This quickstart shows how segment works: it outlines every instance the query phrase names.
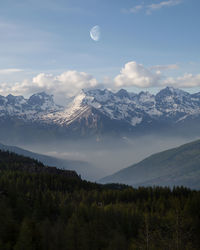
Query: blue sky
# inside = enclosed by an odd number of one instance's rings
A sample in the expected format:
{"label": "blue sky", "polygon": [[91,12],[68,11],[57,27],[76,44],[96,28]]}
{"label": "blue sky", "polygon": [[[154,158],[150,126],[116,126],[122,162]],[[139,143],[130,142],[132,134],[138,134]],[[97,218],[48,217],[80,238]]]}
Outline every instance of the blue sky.
{"label": "blue sky", "polygon": [[[70,90],[70,79],[72,79],[73,85],[77,85],[76,80],[82,81],[79,87],[91,86],[102,83],[106,86],[146,89],[160,88],[166,85],[188,88],[193,91],[198,91],[200,84],[200,34],[199,30],[200,22],[200,0],[85,0],[0,0],[0,32],[1,36],[0,43],[0,93],[5,94],[9,91],[18,94],[24,94],[42,89],[51,92],[55,91],[55,84],[68,86],[61,91]],[[101,39],[97,42],[90,38],[89,31],[94,25],[99,25],[101,29]],[[54,85],[54,90],[44,85]],[[62,85],[59,78],[63,79]],[[86,75],[79,73],[83,71]],[[72,77],[69,72],[73,72]],[[64,79],[63,73],[66,73]]]}

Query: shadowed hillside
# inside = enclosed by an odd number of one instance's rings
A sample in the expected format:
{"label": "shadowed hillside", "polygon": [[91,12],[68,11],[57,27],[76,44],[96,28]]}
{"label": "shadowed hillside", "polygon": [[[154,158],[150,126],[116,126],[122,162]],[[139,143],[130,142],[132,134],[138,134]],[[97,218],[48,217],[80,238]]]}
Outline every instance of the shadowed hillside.
{"label": "shadowed hillside", "polygon": [[110,250],[128,250],[147,249],[151,250],[170,249],[177,249],[186,250],[199,249],[200,239],[199,227],[200,223],[200,193],[183,187],[173,189],[156,187],[135,189],[128,186],[115,184],[103,185],[81,180],[74,172],[59,170],[55,168],[47,167],[35,160],[12,153],[0,151],[0,249],[5,250],[47,250],[97,250],[101,249]]}
{"label": "shadowed hillside", "polygon": [[181,185],[196,189],[200,189],[200,139],[191,143],[186,144],[182,146],[161,152],[153,155],[136,164],[133,165],[105,178],[101,179],[101,182],[105,183],[110,182],[114,182],[123,183],[135,186],[150,186],[155,185],[164,186],[168,186],[172,187]]}

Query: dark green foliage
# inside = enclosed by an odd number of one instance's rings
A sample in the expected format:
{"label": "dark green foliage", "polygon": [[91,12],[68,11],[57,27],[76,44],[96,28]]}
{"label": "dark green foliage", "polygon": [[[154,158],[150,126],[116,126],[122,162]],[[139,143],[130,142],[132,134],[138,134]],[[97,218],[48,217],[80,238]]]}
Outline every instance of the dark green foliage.
{"label": "dark green foliage", "polygon": [[[200,243],[200,192],[181,187],[177,187],[172,190],[168,188],[154,187],[134,189],[128,186],[115,184],[101,185],[84,181],[74,176],[38,170],[46,167],[41,164],[28,158],[26,158],[5,152],[0,152],[0,250],[7,250],[98,250],[102,249],[109,250],[167,249],[186,250],[199,249]],[[36,166],[37,171],[29,171],[27,166]]]}

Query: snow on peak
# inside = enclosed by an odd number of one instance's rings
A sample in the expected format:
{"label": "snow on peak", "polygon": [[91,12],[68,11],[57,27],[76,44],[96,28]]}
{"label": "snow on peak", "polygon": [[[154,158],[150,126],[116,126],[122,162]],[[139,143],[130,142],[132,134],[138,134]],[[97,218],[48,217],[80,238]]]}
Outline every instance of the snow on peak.
{"label": "snow on peak", "polygon": [[28,101],[30,105],[41,105],[45,103],[46,102],[54,103],[53,98],[53,96],[51,95],[46,94],[45,92],[43,92],[34,94],[32,96],[31,95]]}
{"label": "snow on peak", "polygon": [[80,108],[82,104],[84,99],[86,96],[84,93],[85,92],[81,92],[80,94],[75,97],[71,105],[71,107],[72,105],[74,109]]}
{"label": "snow on peak", "polygon": [[137,126],[136,125],[141,123],[142,121],[142,117],[136,117],[138,116],[134,117],[131,119],[131,123],[133,126]]}
{"label": "snow on peak", "polygon": [[113,93],[107,89],[102,89],[104,90],[98,89],[93,89],[85,91],[86,96],[89,97],[93,97],[93,99],[96,103],[97,102],[105,103],[111,99],[113,99]]}
{"label": "snow on peak", "polygon": [[54,123],[58,125],[67,125],[71,123],[76,119],[79,119],[83,113],[98,110],[98,114],[102,113],[104,115],[113,120],[118,120],[123,121],[133,126],[137,126],[147,120],[162,119],[175,119],[178,121],[182,119],[186,119],[189,115],[196,114],[200,114],[200,97],[199,93],[190,95],[190,94],[181,90],[170,87],[167,87],[160,91],[156,96],[148,92],[140,92],[139,94],[131,93],[123,89],[122,89],[115,93],[107,89],[95,89],[83,90],[77,94],[69,104],[65,108],[54,103],[53,96],[43,92],[32,95],[28,100],[20,96],[15,96],[9,95],[6,97],[0,96],[0,117],[6,115],[23,117],[24,119],[39,120],[48,123]]}
{"label": "snow on peak", "polygon": [[163,89],[156,95],[161,95],[159,94],[166,95],[171,95],[182,96],[189,95],[189,93],[184,91],[183,90],[172,87],[167,87]]}
{"label": "snow on peak", "polygon": [[148,92],[142,92],[144,91],[140,92],[138,95],[138,98],[139,102],[143,103],[147,102],[151,102],[154,101],[154,95],[153,95]]}
{"label": "snow on peak", "polygon": [[43,93],[38,93],[33,95],[28,99],[26,99],[22,96],[15,96],[11,95],[11,94],[5,97],[1,96],[0,99],[0,117],[8,115],[11,116],[19,117],[22,119],[29,119],[33,120],[38,118],[38,116],[42,115],[42,114],[51,112],[55,112],[62,109],[62,107],[55,104],[53,100],[53,96],[47,95],[46,93],[42,92]]}

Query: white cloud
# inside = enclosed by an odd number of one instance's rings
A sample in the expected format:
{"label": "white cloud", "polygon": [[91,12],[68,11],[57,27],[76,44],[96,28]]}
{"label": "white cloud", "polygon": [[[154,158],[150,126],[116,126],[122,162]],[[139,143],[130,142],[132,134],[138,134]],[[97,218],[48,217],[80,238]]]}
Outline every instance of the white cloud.
{"label": "white cloud", "polygon": [[199,87],[200,85],[200,74],[195,75],[191,74],[184,74],[183,76],[175,78],[170,77],[163,81],[162,85],[167,86],[174,86],[178,88],[186,88]]}
{"label": "white cloud", "polygon": [[130,10],[131,13],[136,13],[143,9],[144,7],[144,5],[137,5],[132,8]]}
{"label": "white cloud", "polygon": [[176,64],[170,64],[168,65],[156,65],[151,67],[150,69],[158,70],[162,71],[167,70],[175,70],[179,68],[180,67]]}
{"label": "white cloud", "polygon": [[176,69],[178,69],[178,65],[174,64],[166,65],[160,65],[152,66],[150,69],[146,68],[141,64],[137,64],[137,63],[133,61],[125,64],[125,65],[121,70],[120,74],[119,75],[115,77],[114,82],[116,87],[136,87],[143,88],[156,87],[160,87],[171,86],[179,88],[189,88],[196,87],[200,86],[200,74],[195,75],[191,74],[184,74],[183,76],[175,77],[165,77],[162,73],[163,70]]}
{"label": "white cloud", "polygon": [[34,77],[31,81],[25,80],[22,82],[17,82],[13,84],[3,83],[0,84],[0,94],[5,95],[9,94],[29,96],[31,94],[38,92],[44,91],[55,96],[55,100],[59,103],[64,103],[67,97],[71,97],[79,92],[82,88],[91,88],[97,86],[97,80],[91,75],[84,72],[70,71],[66,71],[61,74],[56,76],[49,74],[41,73]]}
{"label": "white cloud", "polygon": [[146,4],[146,6],[144,3],[140,5],[137,5],[133,7],[128,10],[124,11],[126,13],[136,13],[142,10],[145,10],[147,14],[151,14],[154,11],[162,9],[162,8],[175,6],[180,4],[184,1],[182,0],[168,0],[164,1],[160,1],[159,3]]}
{"label": "white cloud", "polygon": [[163,75],[163,71],[177,69],[178,65],[174,64],[164,65],[158,65],[148,68],[143,65],[138,63],[134,61],[132,61],[125,64],[118,75],[113,80],[107,77],[106,76],[104,80],[100,85],[97,81],[93,76],[84,72],[72,71],[66,71],[59,75],[56,75],[41,73],[37,75],[31,80],[25,80],[21,82],[16,82],[12,84],[4,82],[0,84],[0,94],[5,96],[9,94],[18,95],[22,95],[26,97],[38,92],[44,91],[49,94],[54,94],[55,100],[58,104],[65,104],[67,99],[77,94],[81,89],[88,88],[103,88],[116,89],[124,87],[137,87],[141,88],[160,87],[171,86],[179,88],[189,88],[196,87],[200,86],[200,74],[195,75],[186,73],[182,76],[176,77],[167,77]]}
{"label": "white cloud", "polygon": [[8,69],[0,69],[0,75],[5,74],[9,74],[21,72],[24,70],[15,68],[10,68]]}
{"label": "white cloud", "polygon": [[146,87],[150,87],[158,84],[160,80],[160,73],[155,73],[150,70],[146,68],[141,64],[135,63],[137,62],[132,61],[125,64],[124,68],[122,68],[120,73],[119,75],[115,77],[114,81],[116,86],[119,87],[125,86],[129,86],[142,87],[140,88]]}
{"label": "white cloud", "polygon": [[162,8],[167,7],[175,6],[183,2],[181,1],[183,0],[169,0],[165,1],[162,1],[158,3],[154,4],[151,4],[147,6],[147,10],[151,12],[152,11],[158,10]]}

